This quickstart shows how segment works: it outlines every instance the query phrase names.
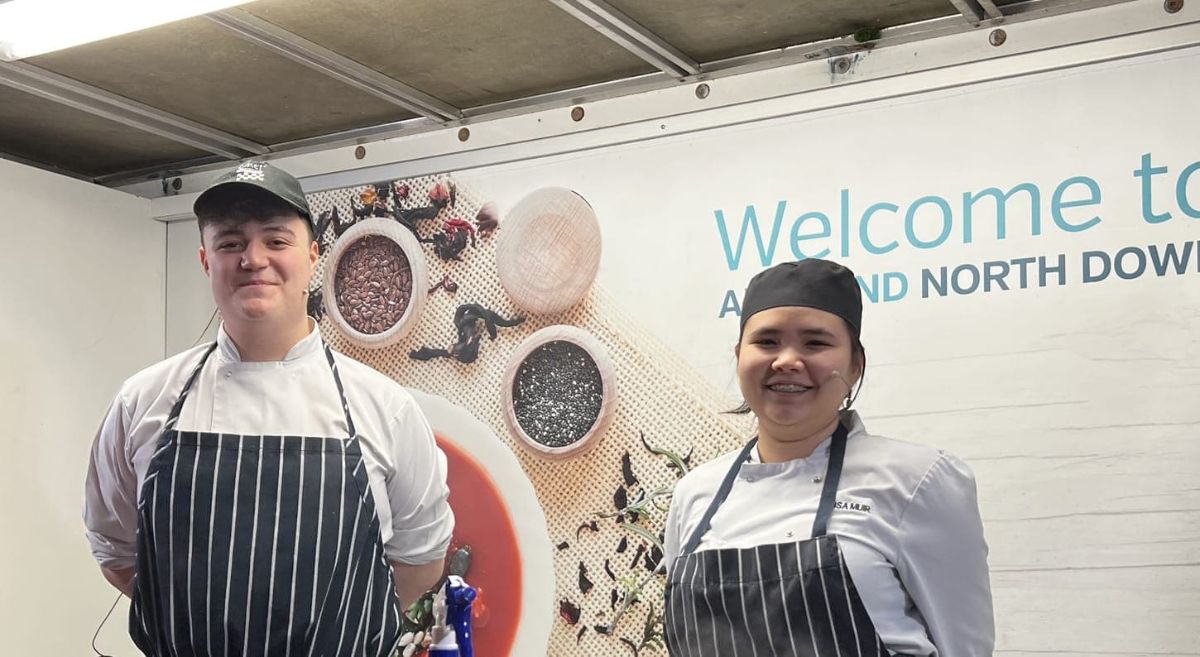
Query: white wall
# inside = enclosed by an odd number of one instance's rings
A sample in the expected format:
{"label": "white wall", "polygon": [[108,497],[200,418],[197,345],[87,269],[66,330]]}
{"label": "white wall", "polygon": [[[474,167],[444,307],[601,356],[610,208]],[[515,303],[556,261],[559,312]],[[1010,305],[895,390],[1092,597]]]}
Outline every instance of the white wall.
{"label": "white wall", "polygon": [[[0,413],[5,427],[0,460],[0,516],[4,532],[0,542],[0,653],[7,655],[87,655],[95,629],[117,595],[103,579],[82,536],[81,501],[90,445],[106,409],[122,379],[163,356],[165,266],[163,225],[151,220],[148,200],[0,160],[0,216],[6,248],[0,264]],[[123,656],[138,654],[126,635],[127,607],[123,600],[99,637],[99,648],[108,654]]]}
{"label": "white wall", "polygon": [[214,340],[220,319],[214,317],[215,306],[208,279],[203,273],[198,254],[200,243],[197,222],[193,219],[166,223],[166,246],[169,271],[168,282],[170,293],[166,320],[165,353],[171,355],[187,349],[200,342]]}

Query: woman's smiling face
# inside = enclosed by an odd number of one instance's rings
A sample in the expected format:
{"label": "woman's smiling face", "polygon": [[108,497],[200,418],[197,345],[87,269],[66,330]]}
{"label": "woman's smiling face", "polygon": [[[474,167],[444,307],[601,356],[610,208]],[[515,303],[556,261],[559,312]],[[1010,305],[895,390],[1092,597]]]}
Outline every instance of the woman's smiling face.
{"label": "woman's smiling face", "polygon": [[757,312],[748,319],[736,350],[739,385],[746,403],[758,418],[760,437],[785,442],[805,439],[835,420],[839,409],[849,390],[861,374],[861,361],[855,352],[855,343],[844,320],[830,312],[802,306],[782,306]]}

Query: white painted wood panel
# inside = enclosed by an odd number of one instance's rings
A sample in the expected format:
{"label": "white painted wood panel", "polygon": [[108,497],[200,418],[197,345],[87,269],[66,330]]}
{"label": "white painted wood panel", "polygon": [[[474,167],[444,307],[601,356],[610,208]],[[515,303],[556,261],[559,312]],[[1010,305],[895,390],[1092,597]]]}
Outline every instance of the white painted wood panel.
{"label": "white painted wood panel", "polygon": [[[160,358],[163,350],[164,288],[163,225],[151,220],[149,201],[0,159],[0,204],[7,248],[0,265],[0,414],[6,422],[0,463],[0,515],[4,527],[0,545],[0,641],[4,655],[88,655],[92,636],[118,594],[102,577],[85,538],[81,515],[84,485],[92,439],[122,381]],[[110,655],[137,654],[126,630],[127,604],[122,600],[96,644]]]}

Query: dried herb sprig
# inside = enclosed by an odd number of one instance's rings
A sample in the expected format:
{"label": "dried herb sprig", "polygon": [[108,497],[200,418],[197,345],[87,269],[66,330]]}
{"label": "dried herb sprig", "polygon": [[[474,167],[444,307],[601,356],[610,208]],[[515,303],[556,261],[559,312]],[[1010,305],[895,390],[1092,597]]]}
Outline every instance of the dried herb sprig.
{"label": "dried herb sprig", "polygon": [[681,477],[690,471],[690,461],[695,448],[690,449],[686,456],[682,456],[671,450],[651,444],[646,438],[644,432],[639,431],[639,435],[642,443],[646,450],[653,454],[666,457],[670,461],[669,466],[677,471],[677,476]]}
{"label": "dried herb sprig", "polygon": [[638,647],[639,651],[646,648],[665,648],[665,619],[663,614],[657,611],[652,604],[648,613],[643,628],[643,636],[641,642]]}
{"label": "dried herb sprig", "polygon": [[629,523],[620,525],[626,530],[634,534],[655,546],[661,551],[664,551],[664,546],[659,537],[648,530],[642,527]]}
{"label": "dried herb sprig", "polygon": [[632,573],[621,579],[624,594],[621,605],[616,611],[607,627],[609,634],[613,632],[620,620],[632,605],[640,600],[640,593],[651,580],[658,575],[665,572],[665,561],[660,561],[656,568],[650,573],[639,581],[635,577]]}
{"label": "dried herb sprig", "polygon": [[[672,495],[672,489],[668,487],[660,487],[649,493],[640,488],[634,495],[632,500],[625,499],[625,505],[614,512],[604,512],[596,513],[597,517],[604,518],[624,517],[635,522],[639,518],[650,514],[651,506],[657,511],[665,513],[669,508],[663,500],[669,500]],[[625,491],[622,487],[619,491]]]}

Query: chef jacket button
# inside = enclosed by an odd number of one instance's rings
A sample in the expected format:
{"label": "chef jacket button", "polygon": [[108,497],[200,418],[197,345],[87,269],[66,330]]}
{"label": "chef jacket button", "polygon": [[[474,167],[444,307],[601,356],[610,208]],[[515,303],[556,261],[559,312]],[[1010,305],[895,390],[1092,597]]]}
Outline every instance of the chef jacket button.
{"label": "chef jacket button", "polygon": [[815,483],[821,483],[823,479],[821,475],[817,475],[812,478],[812,482]]}
{"label": "chef jacket button", "polygon": [[232,372],[227,371],[225,374],[225,378],[229,378],[232,376]]}
{"label": "chef jacket button", "polygon": [[748,482],[753,482],[757,479],[755,477],[751,476],[746,476],[745,479]]}

